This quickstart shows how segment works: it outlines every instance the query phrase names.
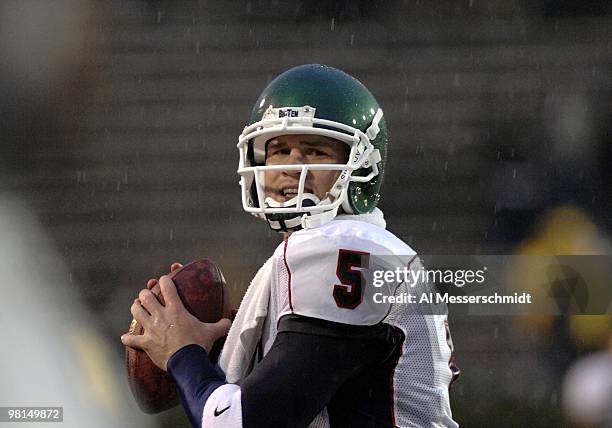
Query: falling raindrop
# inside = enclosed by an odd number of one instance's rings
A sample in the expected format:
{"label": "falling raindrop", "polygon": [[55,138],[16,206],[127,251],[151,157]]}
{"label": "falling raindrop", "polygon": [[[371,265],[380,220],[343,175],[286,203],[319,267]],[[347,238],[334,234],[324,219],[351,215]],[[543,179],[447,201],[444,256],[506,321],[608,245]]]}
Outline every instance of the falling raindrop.
{"label": "falling raindrop", "polygon": [[335,18],[332,18],[331,23],[331,31],[334,31],[335,27]]}
{"label": "falling raindrop", "polygon": [[353,34],[351,34],[350,39],[350,46],[353,46],[354,44],[355,35]]}
{"label": "falling raindrop", "polygon": [[173,230],[172,228],[170,229],[169,240],[172,241],[173,239]]}

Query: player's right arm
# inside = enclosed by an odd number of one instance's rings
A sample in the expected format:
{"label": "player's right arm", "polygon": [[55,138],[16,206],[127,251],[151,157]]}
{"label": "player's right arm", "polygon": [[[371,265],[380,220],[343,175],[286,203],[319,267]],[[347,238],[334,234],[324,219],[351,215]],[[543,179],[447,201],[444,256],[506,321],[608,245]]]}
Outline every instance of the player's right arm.
{"label": "player's right arm", "polygon": [[[353,326],[294,315],[286,315],[279,321],[279,331],[272,347],[263,360],[246,379],[242,385],[242,409],[245,426],[307,426],[324,407],[328,405],[339,389],[348,381],[368,369],[376,366],[387,360],[397,352],[401,339],[391,327],[382,323],[372,326]],[[376,426],[383,426],[385,420],[390,420],[386,408],[379,414],[368,414],[370,421],[377,421]],[[365,418],[362,414],[362,424]]]}

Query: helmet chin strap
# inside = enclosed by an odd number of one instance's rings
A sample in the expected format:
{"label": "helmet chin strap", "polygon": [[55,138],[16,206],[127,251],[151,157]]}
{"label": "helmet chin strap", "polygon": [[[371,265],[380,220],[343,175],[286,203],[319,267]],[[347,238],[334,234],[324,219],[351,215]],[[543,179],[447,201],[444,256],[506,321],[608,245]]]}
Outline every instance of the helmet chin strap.
{"label": "helmet chin strap", "polygon": [[[271,229],[278,232],[286,232],[293,231],[321,226],[331,220],[337,215],[338,207],[335,209],[315,214],[311,214],[307,212],[285,213],[265,214],[266,219]],[[297,196],[285,202],[279,202],[270,197],[266,197],[264,202],[267,207],[276,208],[292,208],[297,206],[298,200]],[[316,206],[322,202],[329,203],[329,197],[322,201],[315,195],[311,193],[304,193],[302,197],[302,207],[309,207]]]}
{"label": "helmet chin strap", "polygon": [[[302,228],[302,216],[308,216],[308,213],[302,212],[296,212],[294,213],[266,213],[265,217],[271,229],[278,232],[286,232],[298,230]],[[293,208],[297,207],[298,201],[298,197],[296,196],[289,200],[282,202],[277,201],[271,197],[266,197],[264,201],[265,206],[271,208]],[[311,193],[303,193],[302,198],[302,207],[310,207],[318,205],[320,202],[319,198],[315,195]]]}
{"label": "helmet chin strap", "polygon": [[323,225],[335,218],[337,215],[339,206],[332,210],[326,211],[318,214],[310,215],[305,215],[301,217],[301,224],[302,228],[306,229],[315,228]]}

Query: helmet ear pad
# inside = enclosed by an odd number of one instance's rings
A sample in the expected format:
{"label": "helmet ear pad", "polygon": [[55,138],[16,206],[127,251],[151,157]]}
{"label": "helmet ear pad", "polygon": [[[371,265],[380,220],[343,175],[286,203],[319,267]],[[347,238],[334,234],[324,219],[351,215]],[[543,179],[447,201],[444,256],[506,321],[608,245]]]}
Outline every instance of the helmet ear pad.
{"label": "helmet ear pad", "polygon": [[[383,180],[385,170],[387,153],[388,137],[384,121],[381,125],[379,134],[371,143],[378,149],[381,159],[377,164],[379,173],[374,178],[367,182],[357,182],[353,181],[349,183],[346,199],[343,203],[342,206],[346,213],[351,214],[364,214],[372,212],[376,207],[380,199],[380,190]],[[361,176],[366,176],[372,172],[372,167],[358,169],[352,173],[352,177]]]}

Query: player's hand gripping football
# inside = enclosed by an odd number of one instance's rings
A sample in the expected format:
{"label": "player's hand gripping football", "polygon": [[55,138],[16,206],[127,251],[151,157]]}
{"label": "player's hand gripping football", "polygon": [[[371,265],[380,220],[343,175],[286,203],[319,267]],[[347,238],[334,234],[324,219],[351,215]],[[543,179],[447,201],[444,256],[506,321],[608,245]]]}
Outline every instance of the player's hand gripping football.
{"label": "player's hand gripping football", "polygon": [[[121,339],[124,345],[144,350],[155,364],[163,370],[167,371],[167,362],[175,352],[190,344],[198,344],[209,352],[217,339],[227,334],[232,322],[225,318],[215,323],[204,323],[200,321],[186,310],[179,297],[173,282],[168,276],[164,275],[159,280],[151,279],[147,282],[147,289],[141,290],[131,307],[131,312],[136,321],[144,327],[144,334],[140,335],[124,334]],[[150,290],[159,282],[165,305],[164,307]],[[172,263],[171,272],[178,270],[183,266],[179,263]]]}

